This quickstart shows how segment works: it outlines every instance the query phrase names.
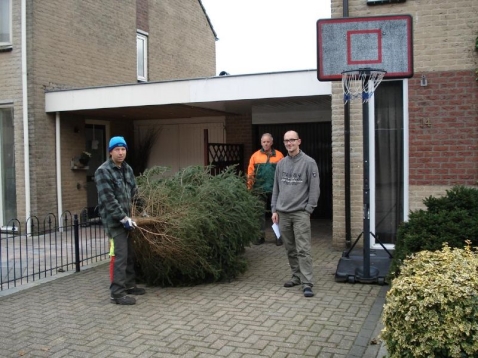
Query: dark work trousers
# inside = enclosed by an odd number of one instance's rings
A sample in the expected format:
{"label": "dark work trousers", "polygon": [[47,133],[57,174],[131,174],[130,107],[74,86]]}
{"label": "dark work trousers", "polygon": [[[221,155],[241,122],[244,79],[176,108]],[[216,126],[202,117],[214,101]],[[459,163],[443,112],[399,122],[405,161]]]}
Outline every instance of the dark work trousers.
{"label": "dark work trousers", "polygon": [[266,221],[271,217],[270,209],[271,205],[271,201],[272,193],[265,193],[261,194],[261,200],[263,201],[264,205],[264,212],[262,216],[261,217],[261,238],[265,238]]}
{"label": "dark work trousers", "polygon": [[305,211],[297,211],[292,213],[278,212],[279,218],[279,226],[282,240],[286,249],[289,263],[292,273],[292,278],[298,278],[302,284],[303,288],[308,286],[313,287],[313,273],[312,271],[313,265],[311,253],[311,231],[310,214]]}
{"label": "dark work trousers", "polygon": [[134,255],[132,239],[126,229],[123,233],[113,238],[114,242],[114,252],[115,256],[114,261],[113,276],[111,280],[110,290],[111,292],[111,297],[116,298],[126,295],[126,290],[135,287]]}

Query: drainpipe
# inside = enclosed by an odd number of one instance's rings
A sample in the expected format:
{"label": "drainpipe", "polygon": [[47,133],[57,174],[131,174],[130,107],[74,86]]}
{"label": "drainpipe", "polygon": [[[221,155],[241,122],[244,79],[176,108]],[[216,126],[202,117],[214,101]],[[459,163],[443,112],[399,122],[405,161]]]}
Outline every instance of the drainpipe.
{"label": "drainpipe", "polygon": [[[63,212],[62,205],[62,191],[61,186],[62,182],[61,173],[61,144],[60,139],[61,135],[60,134],[60,112],[56,112],[56,132],[55,136],[56,144],[56,170],[57,176],[56,180],[57,186],[57,197],[58,217],[59,221]],[[61,227],[64,225],[60,222],[59,225]]]}
{"label": "drainpipe", "polygon": [[[351,180],[350,165],[350,100],[344,105],[344,162],[345,200],[345,217],[346,239],[346,247],[348,250],[351,246],[351,191],[350,184]],[[343,17],[349,17],[348,4],[348,0],[343,0]]]}
{"label": "drainpipe", "polygon": [[[23,118],[24,152],[25,190],[25,213],[26,215],[25,222],[31,214],[31,204],[30,181],[30,167],[29,144],[29,130],[28,107],[27,59],[27,49],[26,22],[27,18],[26,13],[26,0],[21,0],[21,53],[22,81],[22,96]],[[31,234],[31,228],[26,226],[27,234]]]}

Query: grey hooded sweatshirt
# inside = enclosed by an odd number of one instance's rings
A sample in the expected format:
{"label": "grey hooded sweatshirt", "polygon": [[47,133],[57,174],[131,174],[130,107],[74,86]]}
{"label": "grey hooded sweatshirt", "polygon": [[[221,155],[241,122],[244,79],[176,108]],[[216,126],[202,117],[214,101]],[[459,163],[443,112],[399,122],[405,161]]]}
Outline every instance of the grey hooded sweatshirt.
{"label": "grey hooded sweatshirt", "polygon": [[318,169],[316,161],[301,151],[296,156],[292,157],[288,155],[277,164],[275,173],[274,184],[271,202],[271,209],[272,213],[279,211],[287,213],[304,210],[311,214],[316,208],[320,193],[320,182]]}

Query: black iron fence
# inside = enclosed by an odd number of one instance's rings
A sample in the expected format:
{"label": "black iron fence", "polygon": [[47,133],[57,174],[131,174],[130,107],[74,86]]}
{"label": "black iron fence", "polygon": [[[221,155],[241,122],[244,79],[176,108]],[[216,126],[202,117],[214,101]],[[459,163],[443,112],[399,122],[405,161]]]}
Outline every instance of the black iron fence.
{"label": "black iron fence", "polygon": [[108,259],[109,244],[107,236],[99,218],[90,218],[88,210],[84,209],[79,215],[67,211],[62,214],[60,218],[51,213],[41,220],[33,215],[22,225],[18,219],[10,220],[7,225],[2,227],[0,233],[0,291],[19,286],[23,284],[69,271],[79,272],[82,266],[85,266]]}

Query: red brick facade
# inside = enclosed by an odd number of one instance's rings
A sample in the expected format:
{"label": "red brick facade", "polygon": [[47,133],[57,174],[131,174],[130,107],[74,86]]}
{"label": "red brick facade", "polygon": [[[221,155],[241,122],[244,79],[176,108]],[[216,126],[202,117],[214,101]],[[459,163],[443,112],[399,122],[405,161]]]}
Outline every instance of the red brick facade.
{"label": "red brick facade", "polygon": [[[446,72],[441,71],[417,74],[409,82],[409,128],[410,132],[409,141],[410,185],[475,185],[478,181],[478,85],[473,71],[454,71]],[[427,78],[427,86],[421,86],[420,82],[422,74]]]}

